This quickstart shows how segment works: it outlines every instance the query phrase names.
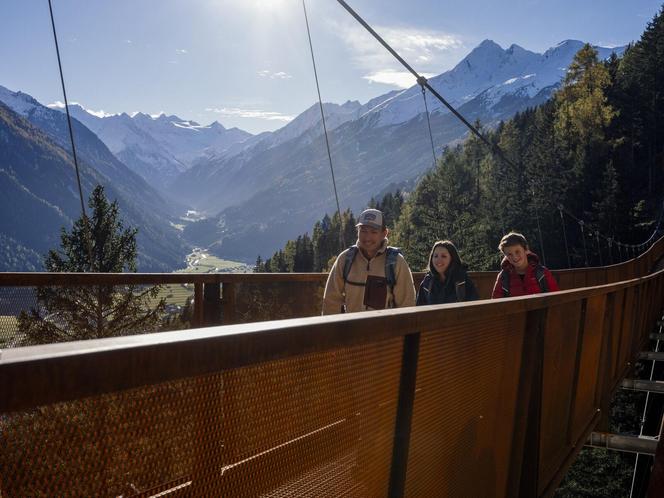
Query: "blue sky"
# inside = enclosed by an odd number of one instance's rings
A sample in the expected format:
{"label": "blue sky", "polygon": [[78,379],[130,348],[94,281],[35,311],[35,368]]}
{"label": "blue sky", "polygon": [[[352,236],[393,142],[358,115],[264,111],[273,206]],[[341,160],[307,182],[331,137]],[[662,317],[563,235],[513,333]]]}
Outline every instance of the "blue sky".
{"label": "blue sky", "polygon": [[[94,111],[168,113],[205,124],[217,120],[227,127],[237,126],[253,133],[279,128],[317,100],[301,0],[52,0],[69,98]],[[539,53],[565,39],[578,39],[605,46],[622,45],[639,38],[646,25],[660,9],[662,0],[503,0],[347,0],[350,5],[383,36],[421,73],[432,75],[450,69],[484,39],[491,39],[505,48],[514,43]],[[414,83],[390,57],[335,0],[306,0],[323,101],[341,103],[352,99],[364,102],[382,93]],[[0,5],[0,85],[29,93],[46,105],[62,99],[47,0],[1,0]]]}

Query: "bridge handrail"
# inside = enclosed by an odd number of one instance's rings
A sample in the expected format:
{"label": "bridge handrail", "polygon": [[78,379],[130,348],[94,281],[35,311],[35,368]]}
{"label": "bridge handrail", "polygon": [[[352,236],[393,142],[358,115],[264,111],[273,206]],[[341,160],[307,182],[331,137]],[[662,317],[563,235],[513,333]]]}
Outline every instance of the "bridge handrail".
{"label": "bridge handrail", "polygon": [[[394,338],[416,332],[428,332],[440,327],[441,315],[447,325],[459,325],[542,309],[626,289],[664,275],[664,270],[650,276],[597,286],[515,298],[374,311],[352,314],[312,317],[192,329],[5,349],[0,351],[0,412],[30,409],[45,403],[52,403],[128,389],[144,385],[251,365],[267,361]],[[87,378],[85,385],[72,386],[71,379]],[[19,384],[12,379],[24,379]],[[143,368],[153,362],[152,368]]]}

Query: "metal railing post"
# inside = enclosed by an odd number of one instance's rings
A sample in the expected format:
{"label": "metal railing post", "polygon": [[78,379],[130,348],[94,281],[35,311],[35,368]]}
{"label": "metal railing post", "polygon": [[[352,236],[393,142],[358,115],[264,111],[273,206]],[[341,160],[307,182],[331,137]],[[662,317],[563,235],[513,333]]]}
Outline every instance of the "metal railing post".
{"label": "metal railing post", "polygon": [[220,283],[205,283],[203,291],[203,325],[206,326],[221,325],[221,311],[220,288]]}
{"label": "metal railing post", "polygon": [[409,446],[415,394],[416,378],[418,363],[420,339],[420,333],[412,333],[404,336],[398,401],[396,418],[391,468],[388,491],[388,497],[393,498],[404,497]]}
{"label": "metal railing post", "polygon": [[222,292],[223,296],[222,301],[222,320],[224,325],[232,324],[236,322],[237,318],[235,292],[235,285],[230,282],[224,282]]}
{"label": "metal railing post", "polygon": [[203,282],[196,282],[194,285],[194,307],[192,321],[192,327],[194,328],[203,327],[204,317],[203,312],[204,308],[203,301]]}
{"label": "metal railing post", "polygon": [[522,351],[522,362],[520,371],[518,391],[510,465],[506,496],[537,496],[539,472],[540,434],[544,353],[544,335],[546,323],[547,309],[541,309],[527,312]]}

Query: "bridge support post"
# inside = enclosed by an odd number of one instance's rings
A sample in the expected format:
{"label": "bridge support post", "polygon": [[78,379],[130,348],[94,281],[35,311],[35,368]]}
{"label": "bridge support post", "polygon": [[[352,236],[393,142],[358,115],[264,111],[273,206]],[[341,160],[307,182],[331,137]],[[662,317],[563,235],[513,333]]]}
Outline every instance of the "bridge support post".
{"label": "bridge support post", "polygon": [[544,336],[546,321],[546,309],[541,309],[527,312],[522,351],[522,362],[520,372],[511,456],[511,465],[509,470],[508,485],[506,496],[537,496],[538,486],[540,442],[540,431],[544,350]]}
{"label": "bridge support post", "polygon": [[208,326],[221,325],[221,311],[220,288],[220,283],[205,283],[203,291],[203,325]]}
{"label": "bridge support post", "polygon": [[224,282],[223,285],[222,314],[223,325],[232,324],[236,322],[236,310],[235,287],[233,283],[228,282]]}
{"label": "bridge support post", "polygon": [[404,497],[406,478],[406,474],[415,392],[420,340],[420,333],[404,335],[399,392],[394,438],[392,460],[388,492],[390,498]]}

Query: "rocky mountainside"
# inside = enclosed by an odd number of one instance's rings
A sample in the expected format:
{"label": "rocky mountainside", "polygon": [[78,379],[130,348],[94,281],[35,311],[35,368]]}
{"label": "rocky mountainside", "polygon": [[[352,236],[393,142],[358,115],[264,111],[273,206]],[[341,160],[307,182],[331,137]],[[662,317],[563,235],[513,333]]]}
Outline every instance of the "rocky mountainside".
{"label": "rocky mountainside", "polygon": [[[64,115],[42,106],[25,94],[14,94],[14,103],[22,116],[1,102],[10,99],[0,93],[0,172],[0,208],[3,212],[0,230],[4,246],[0,263],[2,271],[42,269],[40,258],[48,249],[58,247],[61,227],[69,228],[74,220],[80,216],[80,203]],[[108,198],[118,200],[124,222],[128,225],[138,227],[139,267],[145,271],[169,271],[179,265],[186,250],[178,232],[170,223],[178,209],[162,199],[156,191],[114,157],[97,137],[78,122],[73,122],[84,194],[89,194],[96,184],[104,184]],[[16,254],[26,255],[17,260]],[[22,102],[23,106],[16,105],[16,101]]]}

